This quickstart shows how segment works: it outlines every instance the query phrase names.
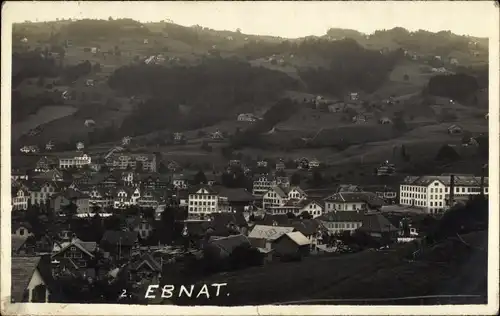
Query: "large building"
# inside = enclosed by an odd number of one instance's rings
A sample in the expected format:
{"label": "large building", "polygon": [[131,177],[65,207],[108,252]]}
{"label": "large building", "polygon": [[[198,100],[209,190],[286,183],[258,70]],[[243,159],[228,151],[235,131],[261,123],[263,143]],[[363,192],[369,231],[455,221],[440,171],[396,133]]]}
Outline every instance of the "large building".
{"label": "large building", "polygon": [[189,192],[188,203],[188,212],[190,216],[204,216],[213,213],[218,212],[218,204],[219,194],[211,187],[207,185],[203,185],[196,188],[194,188]]}
{"label": "large building", "polygon": [[[412,206],[423,209],[430,213],[437,213],[441,212],[448,207],[448,201],[450,193],[451,176],[421,176],[419,177],[407,177],[400,186],[400,205]],[[481,193],[481,181],[480,177],[469,175],[456,175],[454,178],[454,198],[461,198],[472,195],[476,195]],[[484,194],[488,195],[488,177],[484,178]]]}
{"label": "large building", "polygon": [[128,168],[135,169],[138,165],[142,166],[142,171],[151,172],[156,172],[157,168],[157,160],[155,154],[145,153],[115,153],[108,157],[105,162],[107,166],[111,168],[124,170]]}
{"label": "large building", "polygon": [[77,168],[81,168],[85,166],[89,166],[92,162],[91,157],[86,154],[74,153],[71,154],[59,157],[59,167],[62,169]]}

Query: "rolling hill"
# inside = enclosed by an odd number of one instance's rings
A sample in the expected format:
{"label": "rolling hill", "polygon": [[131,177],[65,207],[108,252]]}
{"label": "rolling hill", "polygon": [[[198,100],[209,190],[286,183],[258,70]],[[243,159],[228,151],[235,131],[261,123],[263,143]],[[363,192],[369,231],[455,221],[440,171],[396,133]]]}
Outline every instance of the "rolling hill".
{"label": "rolling hill", "polygon": [[[353,30],[331,29],[324,35],[293,39],[244,34],[240,32],[214,30],[199,26],[186,27],[167,22],[143,23],[127,19],[112,20],[86,20],[15,24],[13,28],[13,86],[17,101],[13,103],[13,115],[18,123],[30,116],[30,124],[37,124],[35,114],[46,106],[70,106],[77,109],[72,114],[52,121],[40,120],[42,132],[34,137],[21,136],[18,145],[54,141],[64,148],[81,140],[90,145],[119,140],[126,135],[155,140],[161,133],[186,132],[193,144],[202,143],[197,131],[223,130],[231,134],[236,132],[234,122],[239,113],[264,113],[282,98],[293,98],[298,106],[297,110],[276,122],[276,133],[261,138],[272,147],[265,153],[273,156],[299,154],[312,149],[300,143],[301,138],[307,138],[324,128],[313,147],[321,151],[325,157],[317,157],[329,162],[370,159],[374,162],[384,158],[385,144],[395,140],[399,143],[413,144],[418,138],[419,148],[429,141],[434,143],[459,142],[445,133],[432,134],[432,130],[445,130],[447,125],[458,122],[473,133],[487,132],[487,121],[483,118],[487,110],[484,88],[487,84],[488,39],[460,36],[447,32],[432,33],[425,31],[410,32],[400,28],[365,34]],[[363,124],[353,124],[345,113],[329,113],[311,106],[311,101],[319,95],[324,99],[345,102],[351,92],[357,92],[361,98],[355,102],[356,113],[365,115],[369,120]],[[455,82],[436,69],[445,69],[449,75],[465,73],[478,82],[461,100],[450,105],[442,102],[436,96],[451,98],[449,89],[441,87]],[[408,131],[395,133],[388,127],[378,125],[378,118],[401,115],[409,127]],[[347,147],[334,154],[328,151],[339,139],[348,141]],[[443,108],[456,114],[446,122],[441,120]],[[92,68],[75,73],[75,67],[88,61]],[[88,129],[82,124],[88,118],[97,122],[95,129]],[[248,146],[238,149],[255,157],[256,149]],[[143,61],[152,56],[159,56],[154,63],[145,65]],[[220,160],[219,151],[202,154]],[[60,96],[63,91],[70,91],[71,98],[62,100]],[[364,148],[369,148],[373,155],[364,156]],[[242,131],[250,127],[250,123],[237,128]],[[28,97],[41,102],[26,102]]]}

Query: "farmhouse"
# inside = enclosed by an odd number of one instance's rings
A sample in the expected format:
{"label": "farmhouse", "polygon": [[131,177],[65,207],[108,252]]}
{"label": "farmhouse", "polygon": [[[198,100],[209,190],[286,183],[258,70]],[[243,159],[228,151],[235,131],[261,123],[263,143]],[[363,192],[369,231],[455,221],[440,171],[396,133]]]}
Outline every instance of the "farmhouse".
{"label": "farmhouse", "polygon": [[463,130],[461,127],[455,124],[454,124],[448,127],[448,133],[451,134],[461,134]]}
{"label": "farmhouse", "polygon": [[157,160],[155,154],[145,153],[113,153],[106,159],[105,164],[109,167],[115,169],[119,169],[124,170],[130,167],[130,168],[135,169],[138,165],[142,166],[142,170],[148,172],[156,172],[157,166]]}
{"label": "farmhouse", "polygon": [[15,303],[27,302],[34,303],[40,303],[49,302],[49,292],[46,279],[42,275],[40,267],[41,263],[41,257],[12,257],[11,270],[11,301]]}
{"label": "farmhouse", "polygon": [[282,235],[272,242],[273,255],[281,259],[291,259],[300,258],[309,255],[311,246],[310,240],[299,231],[292,231],[294,232],[289,232]]}
{"label": "farmhouse", "polygon": [[258,119],[254,114],[250,113],[242,113],[244,114],[239,114],[237,120],[240,121],[254,122],[258,120]]}
{"label": "farmhouse", "polygon": [[249,233],[248,238],[253,246],[259,248],[268,250],[272,250],[272,243],[284,234],[295,231],[295,227],[281,226],[255,225],[251,232]]}
{"label": "farmhouse", "polygon": [[27,210],[28,206],[28,202],[30,194],[27,188],[26,188],[22,186],[18,187],[12,187],[11,193],[12,197],[11,201],[12,211],[19,210]]}

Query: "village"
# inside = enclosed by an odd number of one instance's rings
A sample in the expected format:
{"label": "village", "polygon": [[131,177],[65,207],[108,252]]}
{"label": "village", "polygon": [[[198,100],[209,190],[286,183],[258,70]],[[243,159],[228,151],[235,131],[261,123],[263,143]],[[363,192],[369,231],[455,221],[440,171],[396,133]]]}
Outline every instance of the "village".
{"label": "village", "polygon": [[[202,275],[234,269],[304,260],[311,257],[338,255],[371,249],[383,251],[392,245],[417,241],[447,209],[456,204],[465,203],[473,196],[488,196],[488,177],[461,174],[408,176],[398,185],[362,185],[347,182],[328,189],[302,188],[283,161],[272,164],[263,159],[250,168],[237,159],[230,160],[225,170],[184,170],[174,161],[170,161],[162,172],[158,171],[161,158],[158,154],[113,148],[104,156],[87,155],[81,143],[76,150],[62,155],[36,156],[37,161],[31,168],[12,170],[12,217],[13,301],[43,302],[72,300],[68,282],[92,288],[92,284],[112,289],[93,300],[109,302],[130,302],[131,297],[142,297],[151,284],[175,284],[180,276],[171,274],[184,264],[186,256],[202,262]],[[303,158],[295,161],[295,170],[301,170],[313,177],[320,166],[318,160]],[[391,177],[396,171],[395,165],[385,162],[376,171],[377,177]],[[127,295],[115,286],[126,286]]]}

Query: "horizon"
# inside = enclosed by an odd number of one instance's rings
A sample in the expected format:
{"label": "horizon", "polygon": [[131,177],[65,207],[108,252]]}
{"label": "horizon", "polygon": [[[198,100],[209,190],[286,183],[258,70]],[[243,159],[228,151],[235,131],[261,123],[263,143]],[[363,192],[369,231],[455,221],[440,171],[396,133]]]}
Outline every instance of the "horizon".
{"label": "horizon", "polygon": [[[8,19],[15,23],[32,22],[53,22],[70,19],[74,20],[91,19],[106,20],[110,17],[117,19],[129,18],[142,23],[168,21],[175,24],[188,27],[198,25],[219,31],[235,31],[240,28],[243,34],[287,38],[291,39],[312,36],[323,36],[329,28],[354,30],[368,35],[380,30],[387,30],[400,27],[412,32],[422,30],[436,33],[444,31],[449,31],[456,35],[489,38],[492,32],[488,22],[493,22],[495,8],[492,2],[444,1],[422,2],[378,2],[374,3],[364,2],[287,2],[285,9],[282,2],[185,2],[122,2],[118,3],[108,2],[20,2],[12,1],[3,6],[4,14],[9,13]],[[308,22],[297,27],[303,20]],[[164,10],[168,10],[168,14],[163,14]]]}

